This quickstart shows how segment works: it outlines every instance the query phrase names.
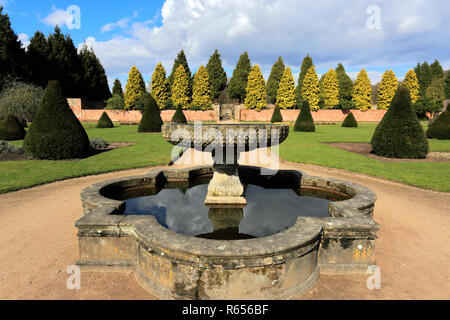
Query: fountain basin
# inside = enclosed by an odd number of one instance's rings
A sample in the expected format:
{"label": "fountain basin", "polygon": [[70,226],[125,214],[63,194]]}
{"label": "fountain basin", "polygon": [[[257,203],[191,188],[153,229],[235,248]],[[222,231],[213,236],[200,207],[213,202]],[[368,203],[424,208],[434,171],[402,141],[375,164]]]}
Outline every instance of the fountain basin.
{"label": "fountain basin", "polygon": [[153,216],[123,216],[124,201],[110,199],[108,195],[127,188],[163,184],[168,181],[186,182],[197,177],[212,175],[212,167],[203,167],[173,170],[154,170],[146,175],[106,181],[86,188],[81,195],[85,216],[75,223],[78,230],[80,257],[78,264],[84,268],[98,270],[132,269],[140,284],[158,298],[167,299],[286,299],[298,297],[310,289],[321,273],[365,273],[368,266],[374,264],[374,247],[378,226],[372,219],[376,195],[363,186],[343,181],[308,176],[296,170],[283,170],[272,176],[260,176],[260,167],[242,167],[238,169],[241,177],[258,180],[259,184],[280,185],[288,181],[302,186],[322,188],[347,194],[351,199],[329,203],[329,217],[322,218],[300,217],[295,225],[285,231],[263,238],[227,241],[198,238],[179,234],[162,226]]}

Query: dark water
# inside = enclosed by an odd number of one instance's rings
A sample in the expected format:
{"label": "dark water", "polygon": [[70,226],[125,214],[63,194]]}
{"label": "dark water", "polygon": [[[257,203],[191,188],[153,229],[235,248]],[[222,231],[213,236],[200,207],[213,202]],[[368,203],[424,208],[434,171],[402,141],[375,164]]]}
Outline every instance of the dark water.
{"label": "dark water", "polygon": [[329,217],[328,208],[329,201],[339,201],[347,199],[345,195],[338,193],[334,193],[321,189],[267,189],[254,185],[247,185],[245,195],[248,205],[243,208],[209,208],[204,205],[208,187],[207,182],[202,184],[189,187],[188,185],[175,183],[167,184],[161,190],[154,187],[142,187],[125,190],[121,195],[122,200],[126,201],[125,215],[153,215],[162,226],[181,234],[211,239],[232,240],[269,236],[285,230],[294,225],[298,217]]}

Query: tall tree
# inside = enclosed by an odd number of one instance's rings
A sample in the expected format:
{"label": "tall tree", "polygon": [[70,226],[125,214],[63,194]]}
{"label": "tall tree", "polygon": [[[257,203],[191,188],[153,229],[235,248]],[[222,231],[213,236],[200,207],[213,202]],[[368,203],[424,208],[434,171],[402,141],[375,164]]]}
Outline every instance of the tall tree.
{"label": "tall tree", "polygon": [[346,73],[344,66],[340,63],[339,63],[335,71],[336,71],[337,76],[339,83],[339,98],[340,102],[344,100],[345,101],[350,101],[352,100],[353,88],[353,82],[349,76]]}
{"label": "tall tree", "polygon": [[395,74],[392,70],[387,70],[383,75],[378,90],[378,109],[383,110],[388,110],[391,102],[397,90],[398,86],[398,81]]}
{"label": "tall tree", "polygon": [[[285,66],[282,57],[279,57],[278,59],[273,66],[267,82],[266,91],[267,89],[267,102],[273,104],[277,101],[277,93],[280,83],[285,71]],[[295,82],[294,85],[295,87]]]}
{"label": "tall tree", "polygon": [[82,81],[84,89],[81,96],[89,100],[96,101],[105,101],[112,96],[109,88],[108,81],[106,76],[105,71],[99,60],[92,49],[89,49],[85,43],[82,47],[80,53],[80,57],[83,70],[83,77]]}
{"label": "tall tree", "polygon": [[189,99],[192,95],[192,93],[193,81],[192,76],[187,60],[184,50],[181,50],[178,54],[176,59],[174,60],[174,64],[172,70],[172,71],[168,78],[168,82],[171,89],[172,86],[175,78],[175,74],[178,69],[179,65],[183,65],[186,75],[188,79],[188,95]]}
{"label": "tall tree", "polygon": [[246,96],[246,91],[248,79],[251,67],[250,60],[247,52],[244,52],[240,57],[238,62],[228,86],[228,95],[233,99],[239,99],[240,104],[245,98]]}
{"label": "tall tree", "polygon": [[30,42],[27,48],[27,57],[30,70],[30,79],[34,84],[39,86],[45,88],[47,84],[50,79],[49,71],[50,67],[48,59],[50,52],[48,41],[44,34],[40,31],[36,31],[34,35],[30,40]]}
{"label": "tall tree", "polygon": [[422,64],[418,63],[414,70],[415,71],[418,78],[419,84],[419,96],[421,97],[425,97],[425,93],[427,88],[431,85],[433,74],[429,64],[426,61]]}
{"label": "tall tree", "polygon": [[431,83],[431,84],[427,89],[425,94],[425,98],[432,102],[436,105],[437,110],[440,110],[443,106],[443,100],[445,100],[445,93],[444,82],[442,79],[438,78],[434,78]]}
{"label": "tall tree", "polygon": [[292,74],[290,67],[287,67],[284,72],[279,85],[277,92],[276,105],[281,108],[284,109],[294,108],[297,105],[295,91],[295,81]]}
{"label": "tall tree", "polygon": [[314,111],[319,110],[320,94],[319,80],[314,66],[311,66],[304,77],[303,82],[301,88],[301,93],[303,101],[308,101],[311,110]]}
{"label": "tall tree", "polygon": [[265,81],[258,65],[254,65],[251,69],[250,73],[248,77],[248,81],[246,90],[245,105],[246,109],[254,109],[258,111],[262,110],[267,105],[266,100],[266,96],[267,94],[265,85]]}
{"label": "tall tree", "polygon": [[174,75],[174,81],[172,87],[172,100],[175,106],[180,106],[184,109],[188,109],[190,99],[188,95],[189,89],[189,79],[185,70],[184,65],[180,64],[177,69]]}
{"label": "tall tree", "polygon": [[430,66],[430,68],[432,75],[433,78],[443,79],[444,77],[444,71],[439,61],[436,59]]}
{"label": "tall tree", "polygon": [[358,75],[354,85],[354,89],[352,99],[356,106],[358,110],[365,111],[371,109],[371,87],[370,80],[365,69],[362,69]]}
{"label": "tall tree", "polygon": [[327,109],[332,109],[339,105],[339,84],[336,72],[332,69],[330,69],[326,74],[323,81],[323,92],[324,108]]}
{"label": "tall tree", "polygon": [[113,96],[116,95],[123,98],[124,96],[122,85],[119,79],[117,77],[114,81],[114,84],[112,90],[112,94]]}
{"label": "tall tree", "polygon": [[307,55],[303,60],[301,67],[301,69],[298,80],[297,84],[296,93],[297,103],[298,107],[302,107],[303,98],[302,91],[303,81],[306,75],[309,70],[313,65],[313,61],[311,57],[310,57],[308,53]]}
{"label": "tall tree", "polygon": [[212,104],[211,93],[211,86],[207,69],[202,65],[201,65],[198,70],[194,76],[193,94],[191,106],[194,108],[200,108],[206,110],[210,108]]}
{"label": "tall tree", "polygon": [[217,99],[220,95],[222,91],[226,88],[227,82],[227,75],[222,66],[222,61],[219,53],[217,49],[211,56],[206,67],[211,85],[211,91],[213,99]]}
{"label": "tall tree", "polygon": [[157,64],[157,65],[152,76],[151,85],[151,91],[152,95],[156,101],[159,108],[163,109],[166,103],[170,96],[168,80],[166,78],[166,73],[164,68],[161,62]]}
{"label": "tall tree", "polygon": [[130,70],[127,83],[124,97],[125,99],[125,109],[128,110],[134,109],[137,103],[141,97],[146,91],[145,83],[143,77],[135,65]]}
{"label": "tall tree", "polygon": [[411,101],[413,104],[418,100],[419,96],[419,83],[415,72],[411,68],[407,73],[405,77],[404,82],[410,93]]}
{"label": "tall tree", "polygon": [[447,74],[445,80],[445,91],[446,99],[450,99],[450,71],[447,71]]}

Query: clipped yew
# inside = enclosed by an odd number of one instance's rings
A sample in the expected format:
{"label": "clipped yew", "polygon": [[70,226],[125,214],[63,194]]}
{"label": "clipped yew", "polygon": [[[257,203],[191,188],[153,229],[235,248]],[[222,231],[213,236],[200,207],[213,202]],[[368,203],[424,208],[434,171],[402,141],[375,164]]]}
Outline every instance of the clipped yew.
{"label": "clipped yew", "polygon": [[315,126],[314,121],[312,117],[311,112],[308,100],[303,100],[301,111],[295,123],[294,127],[294,131],[309,132],[315,132]]}
{"label": "clipped yew", "polygon": [[172,118],[171,121],[173,123],[183,124],[187,124],[187,120],[182,109],[180,105],[178,105],[178,106],[175,113]]}
{"label": "clipped yew", "polygon": [[433,139],[450,139],[450,111],[446,110],[437,117],[431,124],[426,133],[428,138]]}
{"label": "clipped yew", "polygon": [[59,81],[49,81],[44,93],[40,106],[36,113],[29,130],[25,138],[23,146],[26,152],[39,159],[58,160],[80,158],[87,156],[89,152],[89,139],[83,127],[70,108],[61,88]]}
{"label": "clipped yew", "polygon": [[274,111],[272,115],[271,122],[272,123],[283,122],[283,118],[279,107],[276,104]]}
{"label": "clipped yew", "polygon": [[138,128],[138,132],[161,132],[161,126],[164,124],[160,115],[160,110],[156,101],[149,93],[145,93],[141,99],[145,107],[143,115]]}
{"label": "clipped yew", "polygon": [[358,127],[358,124],[352,112],[350,112],[344,120],[342,124],[342,127]]}
{"label": "clipped yew", "polygon": [[26,134],[26,132],[23,127],[17,119],[17,118],[12,115],[8,115],[0,124],[0,140],[12,141],[19,140],[23,140]]}
{"label": "clipped yew", "polygon": [[97,123],[97,128],[112,128],[114,127],[113,123],[106,112],[103,112],[103,113],[99,119]]}

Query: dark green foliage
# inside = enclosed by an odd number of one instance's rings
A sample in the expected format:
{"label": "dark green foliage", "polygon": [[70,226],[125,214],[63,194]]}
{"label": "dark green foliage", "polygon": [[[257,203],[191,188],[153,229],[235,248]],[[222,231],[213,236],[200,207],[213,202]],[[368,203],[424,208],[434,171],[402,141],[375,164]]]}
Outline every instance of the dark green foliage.
{"label": "dark green foliage", "polygon": [[433,101],[429,99],[425,98],[419,98],[412,106],[414,111],[419,119],[427,119],[427,113],[433,113],[439,111],[439,106]]}
{"label": "dark green foliage", "polygon": [[450,99],[450,71],[447,71],[447,72],[444,83],[445,83],[445,93],[446,99]]}
{"label": "dark green foliage", "polygon": [[116,95],[121,97],[124,98],[124,94],[122,86],[120,80],[116,78],[114,81],[114,84],[112,90],[112,94],[113,96]]}
{"label": "dark green foliage", "polygon": [[341,102],[341,106],[346,103],[342,101],[352,101],[353,87],[353,82],[349,76],[346,73],[344,66],[340,63],[339,63],[337,68],[335,70],[338,78],[339,86],[339,99]]}
{"label": "dark green foliage", "polygon": [[310,107],[308,101],[303,101],[301,111],[295,123],[294,127],[294,131],[311,132],[315,132],[315,126],[314,121],[312,117]]}
{"label": "dark green foliage", "polygon": [[436,78],[441,79],[444,77],[444,71],[440,63],[437,59],[430,65],[431,75],[432,73],[432,78]]}
{"label": "dark green foliage", "polygon": [[282,79],[285,70],[285,66],[282,57],[279,57],[277,61],[273,66],[267,82],[266,88],[267,94],[267,103],[271,104],[275,104],[276,103],[277,93],[281,79]]}
{"label": "dark green foliage", "polygon": [[283,122],[283,118],[279,107],[277,106],[276,105],[271,119],[271,123],[282,122]]}
{"label": "dark green foliage", "polygon": [[185,116],[181,107],[182,106],[178,106],[174,115],[171,120],[172,123],[185,124],[187,124],[187,120]]}
{"label": "dark green foliage", "polygon": [[106,101],[107,106],[104,108],[107,110],[123,110],[125,106],[125,104],[124,97],[116,94],[114,94],[111,98]]}
{"label": "dark green foliage", "polygon": [[419,159],[426,158],[429,148],[428,141],[424,131],[418,119],[411,106],[411,100],[409,91],[405,85],[400,85],[392,101],[389,109],[377,127],[372,138],[371,142],[374,154],[379,156],[391,158],[402,158]]}
{"label": "dark green foliage", "polygon": [[83,127],[69,107],[67,100],[64,95],[59,81],[49,81],[39,108],[34,118],[30,128],[25,138],[23,146],[25,150],[35,158],[55,160],[79,158],[87,156],[89,151],[89,139]]}
{"label": "dark green foliage", "polygon": [[80,52],[80,56],[83,73],[82,84],[83,82],[83,98],[93,101],[104,101],[112,97],[109,87],[108,82],[105,71],[99,60],[92,49],[87,49],[89,48],[84,44]]}
{"label": "dark green foliage", "polygon": [[245,100],[247,84],[248,82],[248,77],[250,72],[251,66],[249,57],[247,52],[244,52],[240,57],[232,76],[232,77],[228,85],[227,92],[230,98],[235,99],[239,99],[239,103]]}
{"label": "dark green foliage", "polygon": [[431,124],[426,133],[428,138],[433,139],[450,139],[450,111],[446,110],[437,117]]}
{"label": "dark green foliage", "polygon": [[44,34],[39,31],[37,31],[31,39],[29,44],[27,48],[27,56],[30,72],[30,79],[34,84],[43,88],[46,86],[50,77],[49,73],[50,69],[48,58],[50,51],[49,44],[47,39]]}
{"label": "dark green foliage", "polygon": [[425,97],[425,93],[427,88],[431,85],[433,74],[429,64],[426,61],[422,64],[418,63],[414,70],[417,76],[419,84],[419,96],[421,97]]}
{"label": "dark green foliage", "polygon": [[0,124],[0,140],[12,141],[17,140],[23,140],[26,134],[26,132],[20,123],[13,115],[8,115]]}
{"label": "dark green foliage", "polygon": [[218,98],[223,90],[226,88],[227,82],[227,76],[222,66],[222,61],[219,53],[217,48],[214,53],[210,58],[206,67],[208,72],[209,78],[211,85],[211,91],[213,100]]}
{"label": "dark green foliage", "polygon": [[98,121],[97,126],[95,127],[100,128],[112,128],[114,127],[113,123],[106,112],[103,112],[103,113]]}
{"label": "dark green foliage", "polygon": [[176,59],[175,59],[171,74],[169,75],[168,80],[169,85],[170,89],[173,84],[174,80],[174,76],[176,71],[180,64],[184,66],[185,71],[189,81],[189,85],[188,96],[191,97],[192,95],[193,83],[193,79],[187,60],[184,50],[181,50],[178,54]]}
{"label": "dark green foliage", "polygon": [[301,93],[301,88],[303,84],[303,81],[310,67],[313,66],[313,61],[312,59],[308,54],[303,60],[301,67],[301,72],[300,72],[297,84],[296,91],[297,105],[299,106],[303,106],[303,99]]}
{"label": "dark green foliage", "polygon": [[358,124],[352,112],[350,112],[344,120],[342,124],[342,127],[358,127]]}
{"label": "dark green foliage", "polygon": [[354,102],[350,100],[342,99],[344,100],[339,100],[339,105],[340,109],[345,110],[343,111],[354,109],[356,108]]}
{"label": "dark green foliage", "polygon": [[161,132],[161,126],[164,124],[160,115],[160,109],[158,108],[156,100],[148,93],[145,93],[140,100],[145,104],[145,110],[138,128],[138,132]]}

